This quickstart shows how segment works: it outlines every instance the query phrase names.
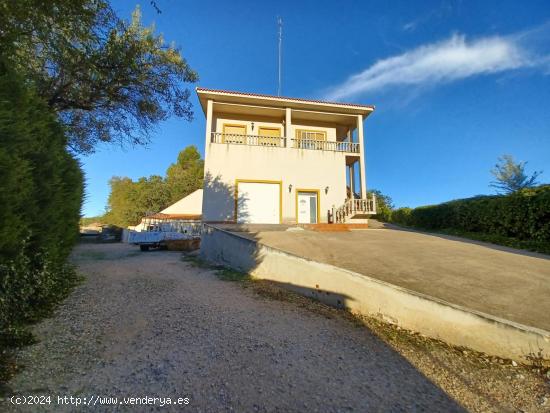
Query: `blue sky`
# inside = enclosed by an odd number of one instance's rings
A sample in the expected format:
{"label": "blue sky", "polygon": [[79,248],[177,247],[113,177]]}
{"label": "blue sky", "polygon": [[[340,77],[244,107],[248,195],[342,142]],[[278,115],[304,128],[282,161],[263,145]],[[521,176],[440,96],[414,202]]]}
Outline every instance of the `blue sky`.
{"label": "blue sky", "polygon": [[[550,183],[550,4],[547,0],[513,1],[391,1],[280,1],[268,2],[224,1],[192,2],[156,0],[163,13],[157,14],[147,1],[142,2],[143,23],[154,23],[167,41],[174,41],[200,77],[199,86],[271,94],[277,92],[277,16],[283,17],[283,96],[319,98],[377,105],[376,111],[365,123],[368,187],[379,189],[392,197],[397,206],[416,206],[492,192],[490,171],[501,154],[511,154],[518,160],[528,161],[528,171],[544,170],[539,180]],[[109,191],[108,180],[113,176],[137,177],[163,173],[184,146],[193,144],[204,150],[204,117],[193,92],[196,119],[190,123],[174,117],[160,125],[148,147],[122,148],[112,145],[100,146],[95,154],[82,158],[87,181],[87,195],[83,212],[86,217],[104,212]],[[128,17],[137,3],[127,0],[111,3],[121,17]]]}

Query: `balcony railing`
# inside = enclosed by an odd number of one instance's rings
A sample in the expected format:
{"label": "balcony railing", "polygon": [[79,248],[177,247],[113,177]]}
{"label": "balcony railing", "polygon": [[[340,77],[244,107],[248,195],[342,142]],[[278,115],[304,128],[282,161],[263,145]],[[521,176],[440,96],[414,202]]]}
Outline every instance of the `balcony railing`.
{"label": "balcony railing", "polygon": [[344,152],[359,153],[359,143],[340,141],[312,140],[314,139],[292,139],[292,147],[300,149],[320,150],[329,151]]}
{"label": "balcony railing", "polygon": [[212,135],[212,143],[219,143],[234,144],[254,146],[281,147],[285,147],[286,138],[280,137],[274,137],[253,135],[230,134],[213,132]]}
{"label": "balcony railing", "polygon": [[[255,146],[278,147],[287,147],[287,138],[283,137],[274,137],[254,135],[230,134],[215,132],[211,132],[211,143],[219,143],[243,145]],[[297,149],[316,150],[355,153],[360,153],[360,143],[341,141],[332,141],[309,139],[290,139],[291,143],[290,147]]]}
{"label": "balcony railing", "polygon": [[356,215],[372,215],[376,214],[376,198],[374,194],[371,194],[369,198],[365,199],[348,199],[343,205],[336,209],[333,208],[332,214],[334,218],[334,223],[344,223],[350,218]]}

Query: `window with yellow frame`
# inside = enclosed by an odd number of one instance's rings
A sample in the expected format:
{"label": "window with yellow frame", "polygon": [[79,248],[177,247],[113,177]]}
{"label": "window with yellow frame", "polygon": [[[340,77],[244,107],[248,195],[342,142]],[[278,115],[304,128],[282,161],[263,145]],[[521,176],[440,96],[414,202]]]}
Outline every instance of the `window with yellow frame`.
{"label": "window with yellow frame", "polygon": [[222,143],[228,143],[245,144],[246,142],[247,129],[246,125],[240,124],[223,124]]}
{"label": "window with yellow frame", "polygon": [[276,127],[267,127],[261,126],[258,130],[258,135],[260,136],[258,139],[258,145],[265,146],[280,146],[281,129]]}
{"label": "window with yellow frame", "polygon": [[302,129],[296,129],[295,134],[295,147],[302,149],[322,149],[323,145],[327,138],[327,135],[325,131]]}

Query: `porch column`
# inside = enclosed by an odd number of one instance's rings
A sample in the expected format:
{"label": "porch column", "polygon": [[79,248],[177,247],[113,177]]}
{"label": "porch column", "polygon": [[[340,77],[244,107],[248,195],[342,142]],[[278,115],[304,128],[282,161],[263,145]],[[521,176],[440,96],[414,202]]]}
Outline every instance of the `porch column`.
{"label": "porch column", "polygon": [[354,197],[354,164],[356,163],[353,163],[348,166],[350,179],[349,178],[350,183],[351,197],[349,198],[353,199]]}
{"label": "porch column", "polygon": [[213,104],[213,100],[209,99],[207,102],[206,118],[205,147],[205,160],[208,153],[210,144],[211,144],[212,140],[211,141],[212,135],[211,137],[212,127]]}
{"label": "porch column", "polygon": [[291,138],[292,124],[291,114],[291,110],[290,108],[286,108],[285,113],[285,146],[290,148],[291,144],[290,140]]}
{"label": "porch column", "polygon": [[360,145],[360,170],[361,192],[361,199],[366,199],[367,195],[366,186],[366,179],[365,156],[365,144],[363,132],[363,115],[357,115],[357,141]]}

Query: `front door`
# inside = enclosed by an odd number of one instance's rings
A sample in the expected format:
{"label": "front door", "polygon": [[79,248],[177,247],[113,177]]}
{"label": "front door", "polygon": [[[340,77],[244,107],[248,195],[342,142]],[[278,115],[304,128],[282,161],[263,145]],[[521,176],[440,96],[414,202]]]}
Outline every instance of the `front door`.
{"label": "front door", "polygon": [[318,192],[298,191],[297,198],[297,219],[298,223],[311,224],[317,224],[318,208]]}

